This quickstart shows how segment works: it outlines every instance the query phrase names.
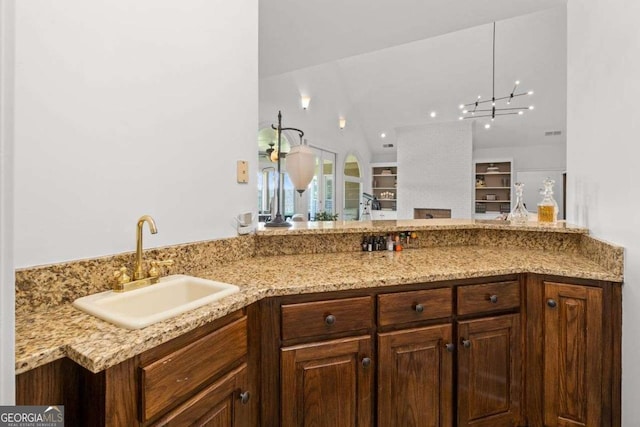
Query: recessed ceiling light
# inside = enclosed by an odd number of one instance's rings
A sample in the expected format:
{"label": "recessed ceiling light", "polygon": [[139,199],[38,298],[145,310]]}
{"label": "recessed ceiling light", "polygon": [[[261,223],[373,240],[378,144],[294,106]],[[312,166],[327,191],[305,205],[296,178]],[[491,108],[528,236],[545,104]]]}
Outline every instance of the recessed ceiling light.
{"label": "recessed ceiling light", "polygon": [[382,138],[386,138],[386,134],[385,133],[381,133],[380,136]]}
{"label": "recessed ceiling light", "polygon": [[430,113],[430,117],[433,118],[435,118],[437,114],[435,113],[437,112],[433,111]]}
{"label": "recessed ceiling light", "polygon": [[490,129],[491,125],[487,123],[487,124],[484,125],[485,130],[486,129]]}

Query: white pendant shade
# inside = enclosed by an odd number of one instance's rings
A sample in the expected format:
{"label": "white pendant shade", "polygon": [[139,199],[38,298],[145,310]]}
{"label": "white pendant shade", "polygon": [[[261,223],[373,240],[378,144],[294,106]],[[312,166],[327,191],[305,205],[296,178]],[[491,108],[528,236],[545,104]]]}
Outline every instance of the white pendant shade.
{"label": "white pendant shade", "polygon": [[286,155],[286,169],[290,179],[296,190],[301,194],[306,190],[314,175],[316,158],[314,153],[307,145],[298,145],[291,148],[290,152]]}

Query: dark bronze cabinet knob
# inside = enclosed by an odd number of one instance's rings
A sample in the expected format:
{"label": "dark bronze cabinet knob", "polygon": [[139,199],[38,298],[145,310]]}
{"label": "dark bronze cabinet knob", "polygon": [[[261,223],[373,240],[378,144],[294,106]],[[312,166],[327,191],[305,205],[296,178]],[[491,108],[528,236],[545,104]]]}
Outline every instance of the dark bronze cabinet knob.
{"label": "dark bronze cabinet knob", "polygon": [[367,357],[366,357],[362,359],[362,365],[364,368],[368,368],[371,364],[371,359]]}
{"label": "dark bronze cabinet knob", "polygon": [[250,397],[250,393],[249,391],[245,391],[245,392],[240,393],[240,399],[242,404],[247,404],[249,401]]}
{"label": "dark bronze cabinet knob", "polygon": [[336,317],[335,316],[330,314],[331,315],[327,315],[325,319],[325,323],[328,325],[332,325],[335,323],[336,319]]}
{"label": "dark bronze cabinet knob", "polygon": [[462,339],[462,343],[465,348],[470,348],[471,345],[471,341],[467,339]]}
{"label": "dark bronze cabinet knob", "polygon": [[424,308],[422,304],[417,304],[414,306],[414,310],[418,313],[422,313],[424,310]]}
{"label": "dark bronze cabinet knob", "polygon": [[492,295],[489,297],[489,301],[492,303],[497,303],[498,301],[498,296],[496,295]]}
{"label": "dark bronze cabinet knob", "polygon": [[455,348],[455,345],[452,343],[447,343],[445,346],[447,351],[449,352],[453,352]]}
{"label": "dark bronze cabinet knob", "polygon": [[547,301],[547,305],[551,308],[555,308],[557,306],[557,302],[553,299],[548,299]]}

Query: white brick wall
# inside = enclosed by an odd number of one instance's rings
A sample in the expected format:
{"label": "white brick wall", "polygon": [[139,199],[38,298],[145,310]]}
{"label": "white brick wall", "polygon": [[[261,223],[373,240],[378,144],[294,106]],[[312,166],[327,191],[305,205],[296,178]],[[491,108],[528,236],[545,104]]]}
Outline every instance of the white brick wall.
{"label": "white brick wall", "polygon": [[397,129],[398,187],[398,219],[413,218],[413,208],[434,208],[451,209],[452,218],[472,218],[473,195],[472,152],[473,123],[469,121],[461,121]]}

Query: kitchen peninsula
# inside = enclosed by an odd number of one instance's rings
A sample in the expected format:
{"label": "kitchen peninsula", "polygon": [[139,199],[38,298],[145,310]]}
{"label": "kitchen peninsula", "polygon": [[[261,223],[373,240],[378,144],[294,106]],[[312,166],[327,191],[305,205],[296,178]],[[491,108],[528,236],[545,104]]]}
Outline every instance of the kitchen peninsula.
{"label": "kitchen peninsula", "polygon": [[[225,425],[300,425],[309,417],[350,420],[346,425],[412,425],[416,417],[436,420],[439,425],[557,425],[562,417],[591,425],[620,425],[620,357],[622,248],[591,238],[586,229],[563,224],[544,226],[534,223],[518,226],[503,222],[464,220],[413,220],[399,221],[295,223],[291,229],[259,229],[256,235],[149,250],[146,257],[175,259],[170,273],[184,273],[238,285],[241,292],[174,318],[137,330],[124,330],[75,309],[69,303],[80,296],[108,289],[112,272],[123,262],[130,262],[131,254],[17,271],[16,346],[17,396],[20,404],[64,403],[70,424],[130,425],[183,424],[206,418],[229,420]],[[362,252],[362,238],[410,231],[417,237],[402,252]],[[93,396],[91,414],[83,407],[87,395]]]}

